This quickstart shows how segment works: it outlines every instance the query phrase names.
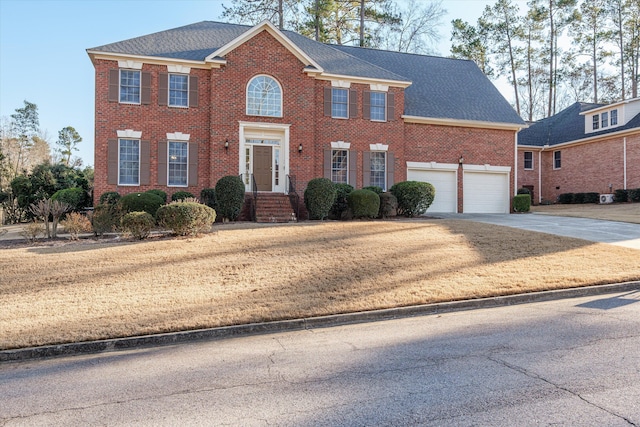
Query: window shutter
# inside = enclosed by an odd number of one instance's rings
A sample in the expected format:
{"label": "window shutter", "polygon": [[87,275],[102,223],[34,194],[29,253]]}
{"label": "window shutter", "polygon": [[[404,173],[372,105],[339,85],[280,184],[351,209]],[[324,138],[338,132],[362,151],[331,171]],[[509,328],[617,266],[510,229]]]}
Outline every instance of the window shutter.
{"label": "window shutter", "polygon": [[357,117],[357,91],[353,90],[349,90],[349,118],[353,118]]}
{"label": "window shutter", "polygon": [[168,184],[167,176],[168,170],[167,164],[168,162],[168,143],[165,141],[158,141],[158,152],[157,159],[158,163],[157,172],[157,184],[163,186]]}
{"label": "window shutter", "polygon": [[150,169],[150,140],[144,140],[140,142],[140,185],[149,185]]}
{"label": "window shutter", "polygon": [[387,121],[393,121],[395,118],[395,94],[393,93],[388,93],[387,96]]}
{"label": "window shutter", "polygon": [[188,162],[189,160],[188,169],[188,186],[198,186],[198,143],[188,143]]}
{"label": "window shutter", "polygon": [[147,72],[141,72],[141,104],[150,104],[151,100],[151,73]]}
{"label": "window shutter", "polygon": [[324,90],[324,116],[329,116],[329,118],[332,114],[332,89],[329,87],[325,87]]}
{"label": "window shutter", "polygon": [[368,90],[363,93],[363,118],[369,120],[370,118],[371,106],[370,97],[371,99],[371,94]]}
{"label": "window shutter", "polygon": [[199,100],[198,97],[198,77],[196,76],[190,76],[189,81],[189,107],[198,107]]}
{"label": "window shutter", "polygon": [[356,186],[357,176],[357,151],[351,151],[350,149],[349,154],[349,167],[348,184],[352,185],[355,189]]}
{"label": "window shutter", "polygon": [[363,187],[371,186],[370,185],[371,169],[370,156],[371,152],[367,151],[363,152]]}
{"label": "window shutter", "polygon": [[324,162],[323,166],[324,172],[324,178],[331,179],[331,159],[332,151],[333,150],[329,149],[328,150],[324,150]]}
{"label": "window shutter", "polygon": [[387,186],[386,191],[390,191],[389,190],[394,183],[395,161],[395,157],[393,152],[388,152],[387,155],[386,176],[386,180]]}
{"label": "window shutter", "polygon": [[119,69],[110,69],[109,72],[108,96],[108,102],[119,102]]}
{"label": "window shutter", "polygon": [[112,185],[118,185],[118,139],[108,139],[107,156],[107,184]]}
{"label": "window shutter", "polygon": [[158,78],[158,105],[162,106],[166,106],[168,103],[168,73],[159,73]]}

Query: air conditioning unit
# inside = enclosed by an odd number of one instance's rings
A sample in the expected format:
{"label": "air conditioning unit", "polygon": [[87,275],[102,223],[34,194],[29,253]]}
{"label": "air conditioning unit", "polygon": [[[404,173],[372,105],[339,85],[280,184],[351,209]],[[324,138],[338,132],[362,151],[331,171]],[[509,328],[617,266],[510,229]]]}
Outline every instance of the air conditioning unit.
{"label": "air conditioning unit", "polygon": [[612,194],[602,194],[599,196],[600,204],[608,204],[613,203],[614,199],[614,195]]}

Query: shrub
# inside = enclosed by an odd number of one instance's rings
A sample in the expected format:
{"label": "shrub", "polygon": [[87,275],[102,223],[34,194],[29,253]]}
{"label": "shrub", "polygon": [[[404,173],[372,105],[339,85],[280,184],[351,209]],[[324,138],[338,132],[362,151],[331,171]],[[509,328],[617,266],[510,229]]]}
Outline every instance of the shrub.
{"label": "shrub", "polygon": [[383,189],[381,187],[377,186],[368,186],[361,189],[365,190],[369,190],[374,192],[379,195],[383,193]]}
{"label": "shrub", "polygon": [[158,208],[164,204],[162,198],[152,193],[147,192],[145,193],[132,193],[121,197],[118,204],[123,214],[134,212],[147,212],[154,218]]}
{"label": "shrub", "polygon": [[531,198],[530,194],[519,194],[513,197],[513,210],[516,212],[529,212],[531,204]]}
{"label": "shrub", "polygon": [[157,214],[158,222],[161,227],[169,229],[176,235],[194,235],[204,231],[209,231],[216,218],[216,212],[211,208],[203,204],[192,202],[173,202],[159,208]]}
{"label": "shrub", "polygon": [[614,198],[615,202],[621,203],[628,202],[629,200],[629,194],[628,190],[624,189],[616,189],[614,194]]}
{"label": "shrub", "polygon": [[99,204],[113,205],[117,204],[117,203],[121,197],[119,193],[114,191],[115,192],[106,192],[101,195],[99,199]]}
{"label": "shrub", "polygon": [[588,193],[584,193],[584,198],[583,203],[599,203],[599,193],[593,192],[586,192]]}
{"label": "shrub", "polygon": [[217,208],[217,213],[221,215],[224,219],[235,221],[241,213],[244,203],[245,187],[241,178],[236,175],[230,175],[221,178],[216,184],[215,189]]}
{"label": "shrub", "polygon": [[141,240],[148,237],[155,224],[155,221],[153,216],[147,212],[139,211],[135,211],[125,214],[122,218],[121,223],[122,229],[126,232],[131,234],[135,239]]}
{"label": "shrub", "polygon": [[380,206],[378,215],[380,218],[384,218],[393,217],[397,215],[398,202],[396,197],[392,194],[388,192],[384,192],[379,195],[380,201]]}
{"label": "shrub", "polygon": [[398,214],[410,217],[424,214],[433,201],[435,194],[435,188],[430,183],[413,181],[404,181],[393,185],[389,191],[397,198],[398,206]]}
{"label": "shrub", "polygon": [[155,194],[161,198],[163,202],[163,204],[167,202],[167,193],[159,189],[150,189],[152,190],[148,190],[147,193]]}
{"label": "shrub", "polygon": [[635,188],[637,189],[633,189],[629,190],[629,200],[632,202],[640,202],[640,188]]}
{"label": "shrub", "polygon": [[573,203],[574,199],[574,194],[572,193],[563,193],[558,196],[558,202],[562,204],[569,204]]}
{"label": "shrub", "polygon": [[351,185],[343,183],[338,184],[334,184],[336,191],[336,197],[335,201],[332,206],[329,213],[329,218],[334,219],[346,219],[348,215],[347,211],[349,207],[347,199],[348,195],[355,189]]}
{"label": "shrub", "polygon": [[92,227],[91,223],[87,217],[81,214],[76,212],[72,212],[66,216],[65,220],[60,222],[61,224],[69,235],[71,240],[77,240],[80,233],[92,231]]}
{"label": "shrub", "polygon": [[310,180],[304,193],[304,202],[308,212],[309,212],[309,219],[315,219],[322,220],[328,216],[328,214],[336,199],[337,191],[333,183],[328,178],[317,178]]}
{"label": "shrub", "polygon": [[45,229],[43,224],[34,221],[29,223],[25,225],[19,233],[20,235],[30,242],[33,243],[39,236],[44,235]]}
{"label": "shrub", "polygon": [[187,191],[179,191],[172,194],[171,198],[172,202],[175,201],[182,201],[185,199],[195,199],[195,196],[191,193]]}
{"label": "shrub", "polygon": [[380,198],[376,192],[369,190],[362,189],[358,190],[355,190],[348,195],[348,204],[353,214],[354,218],[374,218],[378,215],[380,204]]}
{"label": "shrub", "polygon": [[75,187],[77,188],[70,188],[59,190],[53,194],[51,198],[53,201],[57,201],[68,204],[71,210],[77,212],[83,209],[87,206],[89,201],[87,193],[83,189]]}
{"label": "shrub", "polygon": [[573,195],[572,202],[570,203],[576,204],[580,204],[584,203],[585,193],[574,193]]}
{"label": "shrub", "polygon": [[97,236],[102,236],[106,233],[114,231],[120,223],[120,210],[118,205],[110,204],[101,204],[96,206],[90,216],[90,220],[93,232]]}
{"label": "shrub", "polygon": [[216,196],[215,189],[213,188],[206,188],[201,191],[200,195],[200,199],[202,203],[211,208],[214,209],[216,208]]}

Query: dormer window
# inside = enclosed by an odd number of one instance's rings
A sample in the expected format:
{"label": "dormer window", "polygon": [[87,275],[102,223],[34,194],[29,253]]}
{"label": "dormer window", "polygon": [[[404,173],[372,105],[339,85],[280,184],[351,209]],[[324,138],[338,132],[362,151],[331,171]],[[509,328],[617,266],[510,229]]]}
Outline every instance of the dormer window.
{"label": "dormer window", "polygon": [[599,114],[595,114],[594,116],[593,114],[593,125],[592,129],[595,130],[599,129],[600,119],[600,118]]}
{"label": "dormer window", "polygon": [[608,127],[609,126],[608,117],[608,112],[605,112],[601,113],[601,127],[604,128]]}
{"label": "dormer window", "polygon": [[618,123],[618,110],[616,109],[612,110],[611,109],[610,115],[611,113],[610,122],[611,126],[617,125]]}

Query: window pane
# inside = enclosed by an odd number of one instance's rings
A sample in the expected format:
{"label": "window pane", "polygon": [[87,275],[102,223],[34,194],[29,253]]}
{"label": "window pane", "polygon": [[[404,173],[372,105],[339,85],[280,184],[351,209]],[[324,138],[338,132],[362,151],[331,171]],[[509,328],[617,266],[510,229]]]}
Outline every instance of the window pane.
{"label": "window pane", "polygon": [[173,186],[187,186],[188,166],[188,143],[184,142],[168,142],[168,185]]}
{"label": "window pane", "polygon": [[332,150],[331,174],[331,178],[332,182],[337,183],[347,183],[348,173],[348,150]]}
{"label": "window pane", "polygon": [[139,185],[139,141],[135,140],[119,139],[119,185]]}
{"label": "window pane", "polygon": [[608,112],[603,112],[601,115],[601,122],[602,128],[608,127]]}
{"label": "window pane", "polygon": [[120,102],[129,103],[140,103],[140,72],[131,70],[120,70]]}
{"label": "window pane", "polygon": [[533,152],[524,152],[524,168],[527,169],[532,169],[533,167]]}
{"label": "window pane", "polygon": [[611,113],[611,120],[610,122],[612,126],[615,125],[617,125],[618,121],[617,120],[617,110],[612,110]]}
{"label": "window pane", "polygon": [[188,75],[175,75],[169,74],[169,106],[175,106],[188,107]]}
{"label": "window pane", "polygon": [[247,92],[247,114],[252,115],[278,117],[282,116],[281,106],[282,100],[281,88],[275,80],[267,76],[256,76],[249,84]]}
{"label": "window pane", "polygon": [[560,151],[556,151],[555,153],[554,151],[554,168],[558,169],[559,168],[561,167],[561,153]]}
{"label": "window pane", "polygon": [[370,163],[371,170],[370,175],[370,185],[379,187],[386,191],[386,152],[371,152]]}
{"label": "window pane", "polygon": [[372,92],[370,97],[371,103],[371,109],[370,114],[371,116],[371,120],[384,121],[386,120],[386,94],[379,92]]}
{"label": "window pane", "polygon": [[598,116],[597,114],[593,116],[593,128],[594,130],[599,129],[599,114]]}
{"label": "window pane", "polygon": [[332,117],[341,118],[348,118],[348,91],[345,89],[332,89]]}

